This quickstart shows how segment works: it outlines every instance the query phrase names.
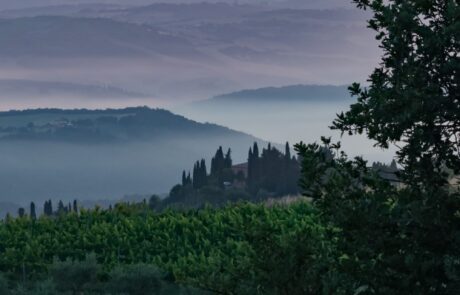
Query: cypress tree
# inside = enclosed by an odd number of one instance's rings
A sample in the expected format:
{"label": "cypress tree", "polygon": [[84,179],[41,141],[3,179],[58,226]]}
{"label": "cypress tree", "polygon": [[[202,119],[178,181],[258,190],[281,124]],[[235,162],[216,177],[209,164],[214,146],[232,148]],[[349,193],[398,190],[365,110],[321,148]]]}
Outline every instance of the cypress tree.
{"label": "cypress tree", "polygon": [[21,207],[21,208],[18,209],[18,214],[20,218],[23,218],[25,215],[25,209]]}
{"label": "cypress tree", "polygon": [[32,203],[31,201],[30,206],[30,215],[31,219],[35,220],[36,218],[36,207],[33,201]]}
{"label": "cypress tree", "polygon": [[201,160],[200,171],[200,183],[201,187],[206,185],[207,183],[207,172],[206,163],[204,159]]}
{"label": "cypress tree", "polygon": [[193,188],[196,189],[200,188],[201,186],[201,178],[200,171],[201,173],[200,163],[201,162],[197,161],[194,166],[193,171]]}
{"label": "cypress tree", "polygon": [[187,183],[187,179],[185,169],[182,174],[182,186],[185,186]]}
{"label": "cypress tree", "polygon": [[186,181],[187,185],[191,185],[192,184],[192,180],[190,172],[188,172],[187,179],[187,183]]}
{"label": "cypress tree", "polygon": [[76,213],[78,213],[78,206],[76,198],[73,202],[73,211]]}
{"label": "cypress tree", "polygon": [[52,216],[54,213],[53,204],[52,206],[52,202],[50,199],[48,203],[49,216]]}
{"label": "cypress tree", "polygon": [[285,158],[289,160],[291,160],[291,154],[290,149],[289,142],[286,142],[285,151]]}
{"label": "cypress tree", "polygon": [[253,154],[254,158],[259,158],[259,150],[257,142],[254,142],[253,150]]}
{"label": "cypress tree", "polygon": [[63,203],[61,199],[58,203],[58,207],[57,212],[59,214],[61,214],[65,212],[65,208]]}
{"label": "cypress tree", "polygon": [[225,167],[225,160],[223,151],[222,146],[220,146],[217,151],[214,157],[211,162],[211,175],[215,176],[219,176],[222,172]]}
{"label": "cypress tree", "polygon": [[45,200],[44,207],[44,214],[47,216],[49,216],[53,215],[52,201],[50,200],[46,201]]}
{"label": "cypress tree", "polygon": [[232,167],[231,150],[230,148],[229,148],[225,156],[224,162],[225,164],[225,168],[230,168]]}

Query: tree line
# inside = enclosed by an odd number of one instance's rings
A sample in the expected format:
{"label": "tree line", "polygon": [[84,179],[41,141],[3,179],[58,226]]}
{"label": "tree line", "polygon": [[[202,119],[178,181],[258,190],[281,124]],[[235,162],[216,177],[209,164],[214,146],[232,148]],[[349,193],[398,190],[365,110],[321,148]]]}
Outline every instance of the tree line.
{"label": "tree line", "polygon": [[172,188],[168,196],[164,201],[160,201],[158,197],[154,196],[155,201],[151,202],[165,208],[172,205],[190,207],[202,206],[207,203],[213,205],[221,205],[229,202],[241,200],[252,201],[258,201],[270,198],[276,198],[288,195],[296,195],[300,193],[298,182],[300,175],[300,167],[298,159],[291,155],[291,148],[286,142],[284,154],[270,144],[259,153],[258,143],[254,143],[248,153],[248,162],[241,164],[243,170],[234,169],[230,148],[225,152],[220,146],[212,158],[210,168],[208,172],[206,161],[202,159],[196,162],[191,173],[184,170],[182,174],[182,182]]}

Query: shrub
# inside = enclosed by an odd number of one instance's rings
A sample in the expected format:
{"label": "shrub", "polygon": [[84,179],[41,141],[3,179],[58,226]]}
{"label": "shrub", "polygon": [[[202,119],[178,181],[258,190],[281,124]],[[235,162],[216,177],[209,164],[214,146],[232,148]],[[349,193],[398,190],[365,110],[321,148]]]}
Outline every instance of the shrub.
{"label": "shrub", "polygon": [[163,284],[162,280],[164,275],[155,266],[144,264],[136,264],[134,265],[118,266],[109,273],[110,279],[107,285],[108,286],[107,290],[115,294],[145,295],[150,294],[160,294],[162,290]]}
{"label": "shrub", "polygon": [[0,274],[0,294],[9,294],[8,280],[6,278],[1,272]]}
{"label": "shrub", "polygon": [[78,293],[82,292],[86,289],[92,288],[94,284],[97,284],[97,275],[100,268],[97,262],[95,254],[88,254],[84,261],[79,261],[68,259],[64,261],[60,261],[56,259],[49,269],[54,282],[56,285],[56,289],[61,292],[69,292]]}

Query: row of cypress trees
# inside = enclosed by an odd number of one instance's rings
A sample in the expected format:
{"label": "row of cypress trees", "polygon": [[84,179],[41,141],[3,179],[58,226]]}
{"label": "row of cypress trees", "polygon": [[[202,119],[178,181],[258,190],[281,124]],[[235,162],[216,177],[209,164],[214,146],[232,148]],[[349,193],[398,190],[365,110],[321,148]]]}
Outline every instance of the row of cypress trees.
{"label": "row of cypress trees", "polygon": [[255,194],[262,190],[279,195],[297,194],[299,191],[298,180],[300,176],[300,167],[299,162],[296,157],[291,156],[291,149],[288,142],[287,144],[286,142],[284,154],[270,144],[260,152],[257,143],[254,143],[253,147],[249,149],[248,158],[248,166],[247,189],[250,193]]}
{"label": "row of cypress trees", "polygon": [[[44,202],[43,213],[46,216],[52,216],[73,212],[78,213],[78,207],[77,200],[74,200],[73,203],[68,202],[68,205],[64,205],[63,201],[61,199],[58,203],[57,209],[55,210],[53,209],[53,205],[51,200],[49,200]],[[37,218],[36,206],[34,202],[30,202],[30,207],[29,214],[30,218],[35,219]],[[22,207],[18,209],[18,216],[23,218],[26,214],[26,210]]]}
{"label": "row of cypress trees", "polygon": [[[299,191],[298,180],[300,176],[300,166],[296,157],[291,156],[291,149],[288,142],[286,144],[284,154],[270,144],[260,152],[257,142],[250,148],[248,156],[248,170],[246,180],[246,190],[254,196],[260,191],[264,191],[278,196],[282,195],[297,194]],[[224,154],[222,147],[219,147],[211,161],[211,167],[209,176],[207,173],[206,163],[204,159],[195,163],[192,175],[183,170],[182,177],[182,187],[191,186],[194,190],[199,189],[207,185],[215,185],[223,188],[225,183],[231,183],[240,176],[233,174],[232,167],[233,163],[230,149]]]}

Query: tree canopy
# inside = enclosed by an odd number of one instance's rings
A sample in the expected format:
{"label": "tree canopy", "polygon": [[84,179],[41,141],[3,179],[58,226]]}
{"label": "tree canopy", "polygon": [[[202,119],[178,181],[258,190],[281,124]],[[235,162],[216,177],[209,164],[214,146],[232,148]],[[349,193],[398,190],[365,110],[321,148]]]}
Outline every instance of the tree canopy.
{"label": "tree canopy", "polygon": [[459,173],[460,169],[460,90],[459,86],[460,76],[460,9],[458,0],[427,1],[413,0],[354,0],[359,8],[373,10],[373,16],[369,23],[369,27],[376,31],[383,53],[382,61],[369,78],[370,87],[363,87],[357,83],[350,87],[351,93],[357,97],[357,101],[348,112],[340,114],[333,124],[334,128],[353,134],[367,132],[368,137],[376,141],[379,146],[387,148],[392,143],[401,144],[398,154],[399,161],[405,168],[406,181],[420,184],[441,185],[446,182],[446,175],[441,172],[447,168]]}

